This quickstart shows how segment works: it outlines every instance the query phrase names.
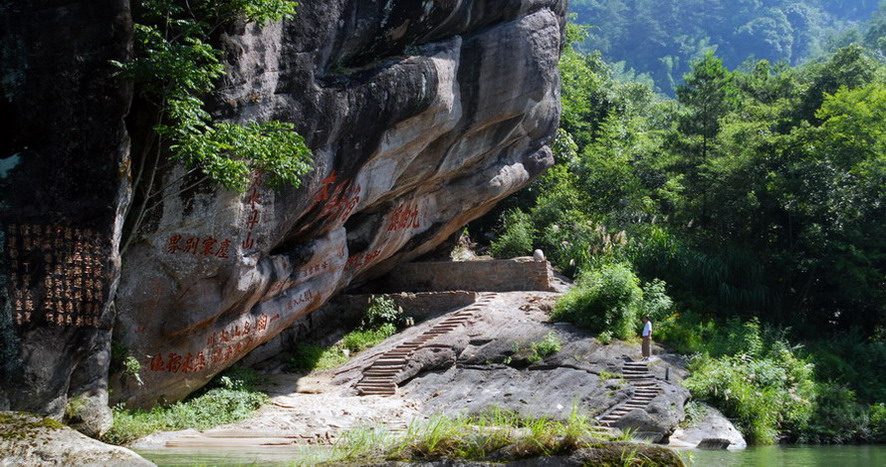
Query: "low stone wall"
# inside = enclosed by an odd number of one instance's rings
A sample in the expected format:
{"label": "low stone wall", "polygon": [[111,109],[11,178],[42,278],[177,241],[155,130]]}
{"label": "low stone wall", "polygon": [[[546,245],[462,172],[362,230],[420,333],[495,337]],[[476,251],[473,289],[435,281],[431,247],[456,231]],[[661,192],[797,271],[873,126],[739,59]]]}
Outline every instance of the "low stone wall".
{"label": "low stone wall", "polygon": [[548,261],[535,261],[530,256],[506,260],[498,260],[455,262],[418,262],[401,264],[389,273],[382,286],[384,291],[389,292],[411,291],[415,292],[459,290],[482,292],[487,291],[497,292],[518,291],[553,291],[553,273]]}

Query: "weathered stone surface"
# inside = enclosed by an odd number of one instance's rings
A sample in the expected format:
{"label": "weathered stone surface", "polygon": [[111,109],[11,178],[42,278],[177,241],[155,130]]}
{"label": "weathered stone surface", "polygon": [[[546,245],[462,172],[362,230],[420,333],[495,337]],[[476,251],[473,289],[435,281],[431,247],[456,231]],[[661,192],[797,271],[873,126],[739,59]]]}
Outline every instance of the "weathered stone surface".
{"label": "weathered stone surface", "polygon": [[0,412],[0,465],[7,466],[98,466],[118,465],[133,466],[151,466],[155,465],[130,450],[121,447],[108,445],[87,437],[76,431],[51,420],[41,418],[25,413]]}
{"label": "weathered stone surface", "polygon": [[706,412],[704,417],[692,426],[685,428],[677,428],[670,439],[670,445],[676,447],[697,447],[704,439],[722,439],[728,442],[728,449],[743,449],[747,447],[747,443],[741,434],[732,423],[715,408],[704,403],[700,403]]}
{"label": "weathered stone surface", "polygon": [[[396,377],[399,394],[418,403],[425,414],[480,413],[492,407],[515,411],[527,415],[567,419],[575,406],[582,413],[598,416],[630,399],[636,388],[623,377],[624,363],[640,358],[639,346],[616,342],[603,346],[574,326],[547,322],[547,311],[558,294],[543,292],[498,293],[490,303],[473,305],[479,309],[470,324],[440,335],[409,356],[406,366]],[[645,408],[630,412],[615,424],[616,428],[640,430],[655,440],[667,439],[683,418],[683,407],[690,394],[687,390],[656,375],[654,379],[661,391]],[[352,384],[361,378],[363,369],[368,368],[373,359],[403,343],[414,340],[440,320],[433,320],[408,329],[363,355],[358,356],[344,368],[337,371],[334,382],[344,385]],[[533,345],[542,341],[552,332],[562,345],[559,352],[541,359],[533,350]],[[683,372],[660,358],[649,364],[651,374]]]}
{"label": "weathered stone surface", "polygon": [[0,125],[4,129],[0,142],[0,406],[61,418],[70,397],[77,397],[79,410],[75,421],[86,433],[99,433],[108,428],[110,420],[106,388],[113,318],[110,305],[118,279],[120,261],[118,251],[123,215],[129,199],[127,180],[129,156],[128,137],[124,122],[131,96],[130,86],[113,77],[112,60],[125,61],[129,54],[131,31],[127,0],[53,1],[0,1]]}
{"label": "weathered stone surface", "polygon": [[556,67],[564,28],[565,0],[411,1],[303,0],[295,20],[262,28],[243,24],[222,34],[229,74],[213,106],[218,117],[242,122],[272,118],[295,122],[314,152],[315,168],[299,190],[274,191],[264,186],[260,175],[244,196],[200,187],[174,195],[191,182],[178,168],[160,174],[171,195],[149,215],[139,237],[126,251],[117,304],[120,313],[116,336],[142,364],[144,387],[125,380],[114,391],[115,400],[141,406],[180,398],[347,287],[382,274],[395,265],[427,253],[469,221],[490,209],[499,200],[522,187],[553,162],[547,145],[558,123],[559,87]]}

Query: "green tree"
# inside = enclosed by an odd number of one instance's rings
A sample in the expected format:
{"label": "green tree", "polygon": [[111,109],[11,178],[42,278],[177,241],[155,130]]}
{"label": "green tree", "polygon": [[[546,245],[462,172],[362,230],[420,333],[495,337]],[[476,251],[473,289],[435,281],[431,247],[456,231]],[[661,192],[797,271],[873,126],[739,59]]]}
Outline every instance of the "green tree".
{"label": "green tree", "polygon": [[216,122],[205,108],[204,97],[214,91],[217,82],[224,74],[224,67],[219,59],[222,52],[209,44],[217,30],[240,19],[261,24],[293,17],[296,3],[288,0],[219,0],[191,3],[184,0],[145,0],[132,5],[135,22],[134,58],[126,63],[115,63],[120,69],[120,76],[135,83],[138,99],[134,106],[134,121],[151,129],[144,135],[136,128],[134,132],[138,137],[134,146],[142,150],[133,157],[137,162],[133,181],[138,205],[129,224],[129,243],[137,233],[146,215],[160,205],[175,181],[167,181],[163,187],[158,182],[158,170],[166,157],[188,169],[186,176],[198,173],[202,174],[187,190],[207,181],[212,181],[227,189],[245,191],[252,173],[263,172],[272,186],[298,186],[302,175],[310,171],[310,151],[292,123],[276,121],[239,123],[231,122]]}
{"label": "green tree", "polygon": [[681,170],[685,173],[689,194],[697,199],[697,213],[699,222],[703,225],[708,219],[708,194],[710,182],[703,169],[705,164],[713,157],[716,139],[721,127],[721,119],[734,109],[737,102],[737,90],[733,82],[733,74],[724,67],[722,60],[714,56],[712,52],[708,52],[702,59],[693,62],[692,71],[684,77],[684,84],[677,87],[677,100],[685,109],[678,119],[679,138],[675,140],[674,148],[683,154]]}

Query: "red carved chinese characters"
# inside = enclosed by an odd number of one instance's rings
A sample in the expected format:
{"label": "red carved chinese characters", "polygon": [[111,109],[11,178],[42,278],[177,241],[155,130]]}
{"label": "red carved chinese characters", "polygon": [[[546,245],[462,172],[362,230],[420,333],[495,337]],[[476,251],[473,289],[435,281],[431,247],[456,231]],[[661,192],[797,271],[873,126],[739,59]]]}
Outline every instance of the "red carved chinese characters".
{"label": "red carved chinese characters", "polygon": [[255,242],[253,235],[257,225],[260,225],[261,215],[259,208],[262,204],[259,189],[263,185],[262,176],[260,172],[255,174],[252,187],[245,201],[249,205],[250,209],[246,222],[246,235],[241,243],[241,247],[245,250],[254,248]]}
{"label": "red carved chinese characters", "polygon": [[387,231],[396,231],[406,229],[411,229],[420,228],[419,216],[420,214],[417,206],[413,206],[405,204],[400,204],[391,215],[389,221],[387,228]]}
{"label": "red carved chinese characters", "polygon": [[[320,214],[322,216],[330,216],[334,219],[345,221],[350,215],[360,201],[361,185],[353,183],[352,179],[347,179],[339,181],[337,174],[334,170],[330,175],[322,181],[322,186],[320,191],[314,198],[314,205],[322,203],[323,207]],[[330,194],[330,189],[334,186],[333,190]]]}
{"label": "red carved chinese characters", "polygon": [[266,314],[262,314],[254,318],[249,317],[242,321],[231,324],[219,331],[213,333],[207,337],[206,346],[197,352],[188,352],[183,355],[175,352],[159,353],[150,357],[147,366],[151,371],[185,374],[202,371],[210,364],[222,364],[249,349],[260,335],[266,334],[270,322],[279,318],[279,314],[269,318]]}
{"label": "red carved chinese characters", "polygon": [[367,265],[380,256],[382,252],[379,248],[373,251],[368,253],[354,255],[348,258],[348,260],[345,266],[345,270],[349,270],[359,268]]}
{"label": "red carved chinese characters", "polygon": [[315,298],[315,294],[312,290],[308,290],[304,292],[291,299],[287,303],[287,311],[291,311],[297,308],[301,305],[307,303],[311,301]]}
{"label": "red carved chinese characters", "polygon": [[14,320],[19,325],[30,323],[41,317],[46,324],[58,326],[99,326],[101,312],[104,306],[104,291],[105,279],[103,275],[105,243],[99,234],[90,229],[82,229],[64,225],[8,224],[6,230],[5,247],[10,274],[10,285]]}
{"label": "red carved chinese characters", "polygon": [[328,262],[324,261],[325,262],[315,264],[308,267],[300,271],[299,275],[303,278],[306,278],[325,271],[329,270],[330,266]]}
{"label": "red carved chinese characters", "polygon": [[231,239],[225,239],[220,242],[212,236],[200,237],[193,236],[185,237],[180,234],[175,234],[170,236],[167,242],[166,249],[167,254],[189,254],[195,256],[211,256],[221,258],[228,258],[229,248],[231,244]]}

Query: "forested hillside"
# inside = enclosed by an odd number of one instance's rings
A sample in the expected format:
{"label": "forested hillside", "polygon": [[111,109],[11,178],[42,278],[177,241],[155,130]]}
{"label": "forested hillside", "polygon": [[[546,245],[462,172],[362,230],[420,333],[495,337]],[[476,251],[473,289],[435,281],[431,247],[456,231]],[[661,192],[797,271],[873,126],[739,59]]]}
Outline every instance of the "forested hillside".
{"label": "forested hillside", "polygon": [[[649,82],[626,79],[622,66],[608,63],[599,52],[585,53],[581,47],[567,47],[560,62],[563,112],[555,165],[527,191],[508,201],[490,251],[500,258],[527,254],[540,247],[562,272],[577,278],[576,288],[555,308],[554,319],[571,321],[597,334],[601,341],[635,336],[640,314],[650,314],[655,325],[656,340],[679,352],[694,355],[686,385],[697,399],[714,403],[730,417],[753,443],[768,443],[780,438],[825,443],[886,439],[886,387],[874,376],[886,373],[886,138],[886,70],[882,53],[883,13],[862,28],[870,32],[862,44],[853,43],[797,67],[753,59],[736,69],[712,49],[695,59],[670,98],[657,94]],[[573,45],[592,43],[586,39],[601,30],[572,24],[568,31]],[[730,51],[733,64],[744,60],[736,41]],[[852,19],[865,13],[848,7],[837,11]],[[636,45],[634,60],[648,60],[644,46]],[[664,31],[662,43],[682,40]],[[721,17],[740,22],[737,15],[722,12]],[[483,234],[484,225],[477,223],[471,232]],[[654,15],[656,25],[670,16]]]}
{"label": "forested hillside", "polygon": [[608,62],[625,62],[625,69],[649,75],[661,91],[672,96],[683,74],[689,71],[691,62],[713,50],[728,68],[735,68],[750,57],[795,65],[854,42],[861,42],[869,29],[865,24],[877,9],[880,0],[683,0],[671,1],[649,0],[571,0],[570,7],[578,24],[591,26],[588,36],[579,46],[586,52],[600,50]]}

